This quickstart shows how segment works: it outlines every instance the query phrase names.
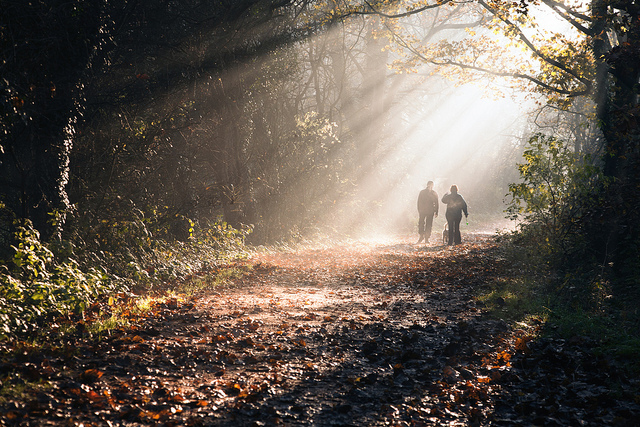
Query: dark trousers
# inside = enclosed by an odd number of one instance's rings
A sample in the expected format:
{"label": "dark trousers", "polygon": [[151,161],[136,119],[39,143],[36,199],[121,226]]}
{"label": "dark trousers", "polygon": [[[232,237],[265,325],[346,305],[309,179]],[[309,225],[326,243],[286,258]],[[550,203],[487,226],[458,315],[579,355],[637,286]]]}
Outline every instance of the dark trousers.
{"label": "dark trousers", "polygon": [[460,244],[461,242],[460,224],[462,217],[461,215],[446,215],[448,226],[448,244],[451,245],[456,244]]}
{"label": "dark trousers", "polygon": [[432,230],[433,220],[434,216],[434,212],[428,212],[426,213],[420,213],[419,217],[418,230],[420,235],[424,235],[424,236],[427,241],[430,237]]}

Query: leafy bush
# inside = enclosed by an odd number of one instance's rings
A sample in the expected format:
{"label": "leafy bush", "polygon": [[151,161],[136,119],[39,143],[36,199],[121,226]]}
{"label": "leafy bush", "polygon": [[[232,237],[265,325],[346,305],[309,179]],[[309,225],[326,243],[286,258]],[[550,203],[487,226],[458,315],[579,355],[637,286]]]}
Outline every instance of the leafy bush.
{"label": "leafy bush", "polygon": [[156,216],[147,217],[140,211],[130,220],[101,220],[98,226],[81,238],[77,232],[68,240],[61,240],[46,245],[30,222],[17,223],[10,256],[0,267],[0,339],[9,335],[34,332],[46,319],[59,315],[81,314],[102,295],[111,295],[126,289],[132,289],[143,293],[153,291],[164,292],[178,289],[199,272],[216,271],[219,265],[246,254],[244,240],[252,230],[249,226],[237,230],[221,220],[203,224],[181,217],[174,221],[183,224],[188,236],[185,241],[169,239],[165,228]]}
{"label": "leafy bush", "polygon": [[565,142],[554,137],[536,133],[530,139],[523,155],[525,162],[517,165],[522,180],[518,183],[509,184],[509,194],[511,198],[506,210],[507,216],[513,220],[522,220],[518,236],[532,244],[540,254],[547,256],[566,255],[587,249],[584,240],[584,229],[589,216],[598,204],[600,192],[593,190],[607,185],[607,181],[603,176],[600,168],[594,164],[591,156],[579,154],[568,148]]}
{"label": "leafy bush", "polygon": [[224,221],[214,221],[204,224],[189,220],[190,225],[189,232],[191,236],[186,242],[158,240],[154,242],[153,248],[137,261],[128,264],[134,279],[136,288],[143,291],[157,290],[164,291],[181,287],[180,282],[187,280],[194,274],[198,272],[204,272],[214,269],[219,265],[227,263],[232,260],[246,255],[245,239],[252,229],[249,225],[239,229],[234,228]]}
{"label": "leafy bush", "polygon": [[136,208],[132,217],[107,218],[99,220],[97,228],[84,227],[85,235],[76,234],[73,239],[84,248],[83,264],[103,266],[113,279],[125,283],[127,287],[138,293],[171,291],[180,286],[180,282],[185,280],[195,273],[212,269],[217,265],[245,255],[245,239],[252,230],[250,226],[235,228],[222,220],[196,221],[179,214],[170,215],[157,209],[148,209],[146,213]]}
{"label": "leafy bush", "polygon": [[569,191],[571,170],[576,164],[576,155],[567,149],[563,142],[553,137],[548,137],[541,134],[536,134],[530,138],[528,145],[523,154],[525,162],[517,165],[522,181],[509,185],[509,192],[512,198],[506,211],[513,220],[523,216],[524,221],[531,224],[535,223],[549,234],[557,234],[561,225],[560,220],[566,208],[564,203]]}
{"label": "leafy bush", "polygon": [[28,220],[22,224],[18,224],[15,238],[18,245],[11,246],[14,252],[12,259],[0,268],[0,337],[12,334],[33,331],[45,317],[58,314],[80,313],[101,294],[107,294],[116,291],[117,286],[105,272],[94,268],[83,271],[74,259],[57,260],[53,253],[40,239],[39,234]]}

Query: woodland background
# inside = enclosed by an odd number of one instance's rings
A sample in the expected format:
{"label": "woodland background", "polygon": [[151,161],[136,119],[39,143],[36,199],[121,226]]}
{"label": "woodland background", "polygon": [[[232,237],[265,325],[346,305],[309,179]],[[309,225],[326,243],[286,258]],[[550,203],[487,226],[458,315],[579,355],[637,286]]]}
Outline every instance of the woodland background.
{"label": "woodland background", "polygon": [[[639,136],[640,21],[635,3],[600,0],[566,5],[552,0],[537,2],[455,2],[248,0],[229,1],[185,0],[140,2],[132,0],[0,1],[0,119],[0,257],[3,261],[0,286],[0,318],[3,335],[28,332],[53,313],[82,312],[95,298],[125,290],[154,291],[199,271],[208,271],[253,245],[295,241],[321,234],[346,237],[374,228],[408,227],[378,215],[382,205],[369,189],[388,187],[384,163],[393,153],[387,142],[394,130],[386,119],[407,100],[400,95],[415,90],[413,78],[451,78],[457,82],[489,84],[507,76],[511,90],[531,97],[540,104],[513,140],[513,149],[497,153],[497,165],[481,184],[469,179],[470,204],[487,216],[502,212],[503,194],[508,193],[507,214],[519,220],[519,230],[508,239],[551,272],[552,288],[574,307],[596,312],[614,300],[618,322],[637,322],[639,264]],[[526,30],[537,23],[534,8],[549,8],[577,33],[575,39],[559,33],[545,37]],[[528,59],[509,60],[516,49],[525,50]]]}

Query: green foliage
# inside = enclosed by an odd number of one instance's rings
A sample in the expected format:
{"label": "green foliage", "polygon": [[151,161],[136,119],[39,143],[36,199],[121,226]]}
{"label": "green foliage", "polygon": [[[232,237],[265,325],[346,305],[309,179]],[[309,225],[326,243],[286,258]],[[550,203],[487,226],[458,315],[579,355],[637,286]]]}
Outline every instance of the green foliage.
{"label": "green foliage", "polygon": [[553,137],[548,137],[542,134],[536,134],[530,138],[523,155],[525,162],[517,165],[522,181],[509,185],[509,191],[512,198],[506,211],[513,220],[523,216],[525,221],[537,223],[548,229],[549,233],[556,233],[559,225],[559,220],[563,212],[565,200],[569,193],[571,182],[571,174],[577,162],[575,153],[569,151],[563,142]]}
{"label": "green foliage", "polygon": [[33,331],[46,316],[73,313],[80,313],[85,310],[89,303],[102,294],[116,291],[116,285],[103,270],[91,269],[83,271],[74,259],[58,260],[52,252],[40,239],[39,233],[34,229],[28,220],[17,226],[16,239],[17,244],[11,247],[15,253],[9,262],[1,267],[0,274],[0,336]]}
{"label": "green foliage", "polygon": [[252,237],[253,242],[261,243],[295,239],[313,234],[317,226],[326,225],[318,213],[326,211],[331,206],[333,210],[335,201],[345,197],[349,198],[354,186],[349,169],[348,158],[354,156],[352,145],[340,139],[336,123],[315,112],[297,115],[294,122],[283,128],[283,136],[277,141],[278,149],[270,151],[270,156],[265,156],[259,153],[270,145],[276,145],[276,141],[270,140],[271,136],[265,133],[264,137],[269,143],[262,147],[257,146],[250,148],[256,151],[256,158],[260,159],[255,168],[254,199],[259,207],[260,219],[256,221],[256,232]]}
{"label": "green foliage", "polygon": [[194,274],[217,269],[219,265],[225,264],[232,260],[246,255],[244,240],[252,229],[248,226],[241,229],[236,229],[223,221],[213,221],[209,223],[202,224],[191,221],[193,225],[192,236],[187,242],[176,242],[156,241],[153,249],[147,256],[143,257],[135,267],[141,274],[136,283],[138,287],[145,284],[148,289],[159,287],[163,290],[178,290],[184,286],[184,282],[192,279]]}
{"label": "green foliage", "polygon": [[510,185],[511,200],[506,211],[511,218],[523,220],[517,232],[504,241],[511,263],[519,269],[528,284],[520,287],[515,279],[509,283],[493,287],[492,292],[481,297],[495,313],[507,317],[521,307],[527,307],[526,312],[547,317],[548,331],[566,338],[585,336],[598,343],[599,350],[623,359],[628,349],[636,349],[638,340],[637,295],[632,287],[623,288],[613,280],[607,259],[598,249],[598,239],[609,234],[601,228],[607,223],[606,213],[611,213],[608,194],[615,186],[615,182],[605,175],[589,156],[581,156],[568,149],[563,142],[555,138],[537,134],[532,137],[524,153],[525,162],[518,166],[522,182]]}
{"label": "green foliage", "polygon": [[193,239],[197,242],[198,246],[206,246],[215,252],[211,260],[227,260],[236,255],[243,253],[245,249],[244,244],[246,238],[252,231],[252,226],[244,226],[238,229],[235,228],[223,220],[218,220],[205,223],[198,223],[191,221],[192,228],[190,230]]}
{"label": "green foliage", "polygon": [[547,319],[549,312],[549,302],[543,290],[545,285],[540,280],[529,275],[520,275],[522,276],[502,280],[486,285],[482,292],[477,296],[477,300],[484,303],[488,311],[492,316],[515,322],[521,322],[528,323],[542,319]]}
{"label": "green foliage", "polygon": [[503,241],[507,259],[517,273],[512,277],[506,277],[486,285],[479,289],[476,299],[484,304],[489,315],[509,322],[520,329],[545,336],[558,337],[568,340],[587,340],[591,342],[593,351],[598,354],[605,354],[609,360],[616,361],[622,369],[627,369],[637,374],[640,369],[637,356],[640,346],[637,323],[629,324],[621,317],[625,315],[611,306],[612,302],[607,284],[597,280],[581,282],[584,289],[577,289],[580,285],[579,280],[562,281],[563,288],[571,287],[573,292],[579,292],[580,298],[567,299],[558,296],[563,294],[553,287],[557,283],[551,270],[532,262],[526,250]]}
{"label": "green foliage", "polygon": [[588,312],[601,313],[607,293],[605,287],[598,285],[606,282],[603,273],[604,268],[601,255],[590,239],[599,217],[598,213],[610,181],[603,176],[600,168],[595,165],[590,156],[580,155],[569,149],[563,141],[553,137],[537,134],[532,136],[523,154],[525,161],[518,166],[522,182],[509,185],[511,200],[506,211],[510,218],[523,220],[510,242],[525,252],[528,262],[536,268],[550,268],[549,272],[558,278],[549,282],[544,292],[573,309],[579,308]]}
{"label": "green foliage", "polygon": [[542,253],[551,254],[561,252],[565,254],[573,252],[583,239],[579,232],[585,228],[585,222],[595,206],[599,203],[601,193],[593,190],[597,188],[606,188],[608,181],[589,155],[579,155],[569,148],[565,142],[554,137],[537,133],[531,137],[523,154],[524,162],[517,165],[522,181],[508,185],[510,199],[506,211],[508,217],[513,220],[521,220],[520,235],[535,243]]}
{"label": "green foliage", "polygon": [[[193,220],[182,215],[170,215],[155,209],[150,209],[147,214],[137,209],[132,218],[103,219],[90,235],[76,236],[77,242],[86,242],[84,263],[103,266],[111,277],[135,291],[144,292],[152,291],[157,292],[170,291],[180,288],[183,282],[195,274],[212,269],[231,260],[246,255],[245,239],[252,231],[252,226],[233,227],[223,220],[203,221]],[[175,239],[175,235],[180,235],[181,239]]]}

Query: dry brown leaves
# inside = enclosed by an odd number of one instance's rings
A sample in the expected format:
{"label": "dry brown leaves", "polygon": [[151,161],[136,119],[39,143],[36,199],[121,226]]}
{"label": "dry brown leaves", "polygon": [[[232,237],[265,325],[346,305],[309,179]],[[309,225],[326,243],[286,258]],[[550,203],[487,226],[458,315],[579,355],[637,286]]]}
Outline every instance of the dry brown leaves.
{"label": "dry brown leaves", "polygon": [[37,354],[15,352],[1,360],[0,378],[4,385],[30,381],[23,398],[5,398],[0,409],[2,425],[158,425],[531,425],[618,424],[638,421],[637,397],[621,386],[614,394],[608,385],[600,360],[585,352],[586,344],[534,339],[530,331],[513,330],[503,322],[489,319],[473,297],[478,287],[511,274],[492,239],[480,236],[475,242],[455,247],[417,247],[401,240],[384,244],[363,243],[302,250],[293,253],[260,255],[249,261],[253,272],[230,286],[213,290],[189,302],[171,300],[156,309],[152,316],[99,342],[77,341],[74,351]]}

